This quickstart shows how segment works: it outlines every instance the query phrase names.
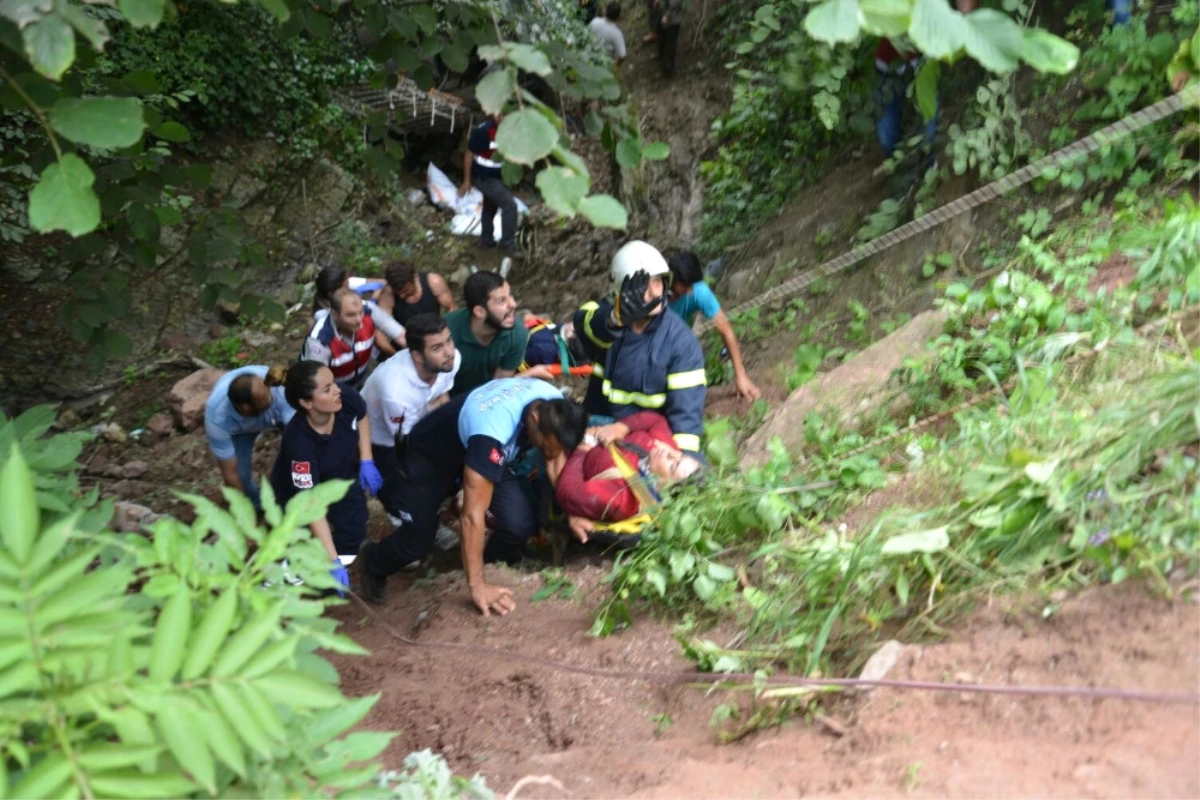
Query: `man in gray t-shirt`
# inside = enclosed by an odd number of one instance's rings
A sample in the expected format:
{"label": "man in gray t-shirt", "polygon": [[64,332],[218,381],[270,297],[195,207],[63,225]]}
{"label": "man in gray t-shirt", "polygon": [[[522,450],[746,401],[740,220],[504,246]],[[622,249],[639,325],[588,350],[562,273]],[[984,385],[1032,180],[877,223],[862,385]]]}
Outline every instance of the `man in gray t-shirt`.
{"label": "man in gray t-shirt", "polygon": [[616,23],[619,19],[621,10],[618,2],[610,2],[606,9],[605,17],[595,17],[588,25],[589,32],[600,41],[605,44],[615,62],[619,64],[626,58],[626,47],[623,33]]}

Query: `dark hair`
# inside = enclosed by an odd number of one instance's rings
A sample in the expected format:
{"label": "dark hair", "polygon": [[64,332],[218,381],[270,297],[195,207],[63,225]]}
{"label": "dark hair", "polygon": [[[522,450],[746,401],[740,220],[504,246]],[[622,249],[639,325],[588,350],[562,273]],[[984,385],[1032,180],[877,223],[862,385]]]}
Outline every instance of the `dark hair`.
{"label": "dark hair", "polygon": [[689,287],[703,280],[703,269],[698,258],[693,251],[678,251],[671,256],[668,263],[674,278]]}
{"label": "dark hair", "polygon": [[333,293],[330,304],[331,311],[336,311],[339,315],[343,312],[344,304],[346,299],[352,297],[361,299],[361,296],[354,290],[348,288],[344,289],[340,289]]}
{"label": "dark hair", "polygon": [[575,450],[584,437],[588,423],[589,415],[582,405],[576,401],[568,399],[542,400],[537,408],[539,413],[537,428],[542,437],[554,436],[566,452],[570,452]]}
{"label": "dark hair", "polygon": [[412,264],[401,261],[395,261],[388,264],[384,272],[384,276],[387,283],[394,291],[399,291],[413,280],[416,274],[416,269]]}
{"label": "dark hair", "polygon": [[317,386],[316,377],[321,369],[328,369],[325,364],[315,361],[300,361],[290,366],[287,370],[284,383],[286,400],[295,410],[302,410],[300,400],[311,400]]}
{"label": "dark hair", "polygon": [[[245,373],[235,378],[229,385],[227,395],[229,402],[236,407],[249,405],[253,405],[253,393],[252,388],[255,380],[258,376],[251,373]],[[268,368],[267,374],[263,379],[267,387],[283,386],[285,381],[286,369],[283,365],[273,365]]]}
{"label": "dark hair", "polygon": [[481,306],[485,307],[491,293],[505,284],[506,280],[497,273],[480,271],[469,276],[464,284],[463,291],[465,304],[469,312],[475,308]]}
{"label": "dark hair", "polygon": [[449,327],[443,318],[433,313],[422,313],[414,315],[405,323],[406,341],[408,348],[413,352],[419,352],[423,353],[427,337],[440,333]]}
{"label": "dark hair", "polygon": [[607,19],[614,22],[620,19],[621,12],[621,7],[619,3],[615,2],[610,2],[606,8],[605,15]]}
{"label": "dark hair", "polygon": [[324,308],[330,308],[332,297],[337,290],[341,288],[347,277],[345,270],[341,266],[331,265],[322,269],[318,274],[315,281],[314,311]]}

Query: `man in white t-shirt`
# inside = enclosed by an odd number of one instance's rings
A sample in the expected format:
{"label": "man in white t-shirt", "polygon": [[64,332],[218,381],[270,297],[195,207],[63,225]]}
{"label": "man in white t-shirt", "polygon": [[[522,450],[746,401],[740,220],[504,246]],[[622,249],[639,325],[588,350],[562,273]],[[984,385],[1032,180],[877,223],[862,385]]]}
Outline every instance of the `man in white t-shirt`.
{"label": "man in white t-shirt", "polygon": [[461,354],[456,350],[449,327],[442,317],[426,313],[410,317],[406,330],[408,348],[378,366],[368,379],[362,392],[367,408],[370,424],[373,458],[384,479],[384,486],[377,496],[389,513],[393,512],[398,483],[402,478],[397,469],[397,442],[406,436],[417,422],[431,411],[446,402],[461,364]]}
{"label": "man in white t-shirt", "polygon": [[589,32],[606,45],[615,63],[620,64],[626,57],[627,53],[623,33],[616,23],[620,17],[621,9],[619,3],[611,2],[607,6],[605,16],[594,18],[588,25]]}

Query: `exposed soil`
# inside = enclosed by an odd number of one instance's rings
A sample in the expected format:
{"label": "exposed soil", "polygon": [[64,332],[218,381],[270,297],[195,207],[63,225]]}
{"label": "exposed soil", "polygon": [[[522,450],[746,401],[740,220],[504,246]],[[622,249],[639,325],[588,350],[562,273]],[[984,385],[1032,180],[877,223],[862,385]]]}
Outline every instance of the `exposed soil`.
{"label": "exposed soil", "polygon": [[[346,693],[383,695],[364,726],[401,732],[384,758],[395,765],[408,751],[431,746],[462,773],[482,772],[493,788],[504,791],[524,775],[553,775],[573,797],[1026,796],[1049,797],[1189,797],[1199,793],[1200,720],[1195,707],[1117,701],[914,692],[885,689],[825,702],[823,711],[848,729],[842,738],[798,718],[722,746],[707,725],[713,709],[731,695],[568,673],[529,662],[458,650],[413,647],[398,642],[351,605],[335,612],[346,632],[374,653],[370,658],[335,657]],[[1046,601],[999,601],[971,617],[945,643],[907,646],[890,677],[995,684],[1090,685],[1168,691],[1194,691],[1200,681],[1200,609],[1192,602],[1169,603],[1135,586],[1097,588],[1065,601],[1047,618],[1041,613]],[[393,600],[380,612],[392,626],[423,641],[447,641],[606,669],[668,672],[687,669],[667,623],[640,618],[633,628],[606,639],[589,638],[590,610],[603,595],[602,568],[576,565],[566,571],[581,590],[576,600],[529,601],[542,581],[536,573],[499,569],[488,578],[514,587],[520,607],[506,618],[483,619],[470,607],[459,574],[418,582],[411,573],[392,579]],[[557,796],[557,790],[529,786],[522,797]],[[658,714],[668,714],[671,721],[657,736]]]}

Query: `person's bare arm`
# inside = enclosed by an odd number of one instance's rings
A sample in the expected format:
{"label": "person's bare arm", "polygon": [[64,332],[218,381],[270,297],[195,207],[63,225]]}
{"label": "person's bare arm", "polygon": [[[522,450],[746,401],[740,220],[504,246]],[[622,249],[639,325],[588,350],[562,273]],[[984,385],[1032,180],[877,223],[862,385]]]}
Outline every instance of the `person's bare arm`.
{"label": "person's bare arm", "polygon": [[310,528],[315,536],[318,538],[325,547],[330,560],[335,560],[339,557],[332,539],[332,532],[326,517],[322,517],[310,524]]}
{"label": "person's bare arm", "polygon": [[463,181],[458,190],[459,199],[465,197],[469,192],[472,186],[471,179],[471,169],[473,154],[468,145],[464,151],[463,168],[463,172],[464,176]]}
{"label": "person's bare arm", "polygon": [[397,351],[393,344],[392,340],[380,330],[376,330],[374,336],[375,345],[382,355],[393,356]]}
{"label": "person's bare arm", "polygon": [[443,312],[449,312],[456,310],[456,304],[450,289],[447,283],[443,277],[435,273],[429,273],[428,278],[428,284]]}
{"label": "person's bare arm", "polygon": [[729,352],[734,369],[736,390],[738,395],[751,400],[758,399],[761,395],[760,390],[749,378],[744,366],[738,340],[727,315],[722,309],[712,321],[713,327],[717,330]]}
{"label": "person's bare arm", "polygon": [[244,493],[244,488],[238,475],[236,458],[231,458],[227,459],[219,459],[218,463],[221,475],[224,485],[231,488]]}
{"label": "person's bare arm", "polygon": [[369,417],[365,415],[358,421],[358,448],[361,461],[368,461],[373,460],[371,441],[371,434]]}
{"label": "person's bare arm", "polygon": [[[497,367],[493,374],[493,379],[498,379],[512,377],[517,374],[516,370],[506,369],[499,367]],[[533,375],[528,377],[534,377]]]}
{"label": "person's bare arm", "polygon": [[473,601],[485,617],[494,612],[503,616],[516,608],[510,588],[489,585],[483,578],[483,554],[485,534],[485,516],[494,491],[494,483],[467,466],[464,470],[464,495],[461,522],[461,555],[470,593]]}

